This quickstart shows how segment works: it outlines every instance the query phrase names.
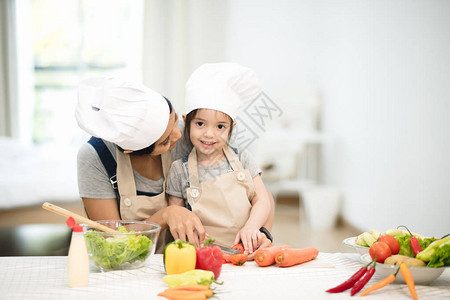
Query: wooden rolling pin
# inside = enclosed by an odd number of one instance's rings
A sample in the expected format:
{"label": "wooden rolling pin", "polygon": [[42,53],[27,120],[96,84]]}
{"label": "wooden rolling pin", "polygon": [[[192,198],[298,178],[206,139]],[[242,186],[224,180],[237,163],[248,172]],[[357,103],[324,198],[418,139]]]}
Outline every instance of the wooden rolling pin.
{"label": "wooden rolling pin", "polygon": [[43,203],[42,207],[47,210],[58,214],[67,217],[71,217],[77,221],[77,222],[84,223],[92,227],[105,232],[109,232],[114,233],[118,232],[118,231],[91,220],[75,213],[55,205],[48,202],[44,202],[46,203]]}

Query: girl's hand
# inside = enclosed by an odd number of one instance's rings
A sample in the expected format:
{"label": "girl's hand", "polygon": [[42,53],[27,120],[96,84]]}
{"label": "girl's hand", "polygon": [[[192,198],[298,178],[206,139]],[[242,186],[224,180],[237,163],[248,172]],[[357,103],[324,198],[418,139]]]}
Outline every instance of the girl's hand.
{"label": "girl's hand", "polygon": [[267,238],[266,235],[260,232],[261,240],[262,241],[258,248],[251,254],[248,255],[248,259],[251,260],[255,259],[254,258],[254,256],[257,250],[264,248],[270,247],[273,246],[273,245],[270,239]]}
{"label": "girl's hand", "polygon": [[234,245],[235,244],[239,243],[239,241],[241,241],[244,248],[244,253],[247,254],[252,254],[260,245],[262,241],[262,234],[257,227],[244,226],[239,232],[236,237]]}
{"label": "girl's hand", "polygon": [[169,227],[171,233],[174,239],[179,239],[183,241],[188,241],[198,247],[204,243],[205,239],[205,230],[199,218],[193,213],[184,207],[175,205],[166,207],[163,216],[164,221]]}

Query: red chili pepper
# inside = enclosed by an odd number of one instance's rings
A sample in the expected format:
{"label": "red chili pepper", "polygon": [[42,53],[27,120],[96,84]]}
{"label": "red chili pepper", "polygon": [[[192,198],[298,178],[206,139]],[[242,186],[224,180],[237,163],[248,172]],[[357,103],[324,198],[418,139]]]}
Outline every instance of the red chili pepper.
{"label": "red chili pepper", "polygon": [[359,292],[366,284],[371,278],[375,272],[375,268],[371,267],[369,267],[368,270],[365,275],[356,282],[353,286],[351,290],[351,296],[352,296]]}
{"label": "red chili pepper", "polygon": [[366,267],[362,267],[346,281],[339,285],[333,288],[326,290],[326,292],[331,293],[339,293],[344,291],[350,288],[367,272],[367,268]]}
{"label": "red chili pepper", "polygon": [[326,290],[326,292],[331,293],[339,293],[344,291],[354,286],[354,284],[367,272],[367,268],[376,260],[372,260],[370,263],[363,267],[362,267],[354,274],[347,280],[341,284],[333,288]]}
{"label": "red chili pepper", "polygon": [[214,272],[214,279],[217,280],[221,272],[223,259],[222,257],[222,253],[221,249],[217,246],[209,246],[215,240],[210,238],[205,241],[205,246],[200,248],[196,248],[196,265],[195,269],[200,269]]}
{"label": "red chili pepper", "polygon": [[410,238],[411,248],[416,256],[422,251],[420,244],[417,238],[413,236]]}
{"label": "red chili pepper", "polygon": [[409,229],[405,226],[403,225],[401,225],[396,228],[403,227],[408,231],[411,236],[410,238],[410,242],[411,248],[413,252],[415,255],[416,257],[422,250],[420,244],[417,238],[418,237],[413,236]]}

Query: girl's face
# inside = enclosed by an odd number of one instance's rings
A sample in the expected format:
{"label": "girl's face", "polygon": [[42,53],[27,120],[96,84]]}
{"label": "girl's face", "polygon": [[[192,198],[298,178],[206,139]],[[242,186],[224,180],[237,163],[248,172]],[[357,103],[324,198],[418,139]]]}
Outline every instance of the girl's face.
{"label": "girl's face", "polygon": [[166,130],[159,140],[155,141],[155,146],[153,151],[150,155],[156,156],[171,150],[175,147],[177,140],[181,137],[181,133],[178,127],[178,117],[176,113],[172,110]]}
{"label": "girl's face", "polygon": [[222,156],[223,154],[222,150],[227,141],[231,129],[232,121],[230,117],[224,113],[215,110],[207,109],[198,109],[197,113],[190,123],[190,138],[191,142],[197,151],[198,156],[205,156],[213,158]]}

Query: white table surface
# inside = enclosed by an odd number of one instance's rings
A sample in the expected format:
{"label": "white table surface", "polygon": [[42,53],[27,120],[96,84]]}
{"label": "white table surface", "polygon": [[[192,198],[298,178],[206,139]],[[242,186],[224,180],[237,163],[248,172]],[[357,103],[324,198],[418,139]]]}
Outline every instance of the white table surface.
{"label": "white table surface", "polygon": [[[67,256],[40,257],[0,257],[0,299],[121,299],[165,299],[156,295],[168,287],[161,278],[165,275],[162,260],[162,255],[155,255],[148,260],[147,266],[136,270],[126,271],[116,271],[104,273],[90,273],[89,286],[80,288],[69,288],[67,284]],[[216,293],[216,297],[212,299],[358,299],[350,296],[349,291],[337,294],[327,294],[325,290],[335,286],[346,280],[362,266],[358,254],[328,253],[320,253],[316,260],[290,268],[282,268],[275,266],[261,268],[253,262],[248,262],[242,266],[224,265],[219,280],[224,282],[223,286],[212,285]],[[417,285],[416,289],[419,299],[450,299],[450,269],[446,269],[443,274],[429,285]],[[394,283],[368,295],[365,299],[412,299],[406,285]],[[366,287],[383,278],[376,274],[369,282]]]}

